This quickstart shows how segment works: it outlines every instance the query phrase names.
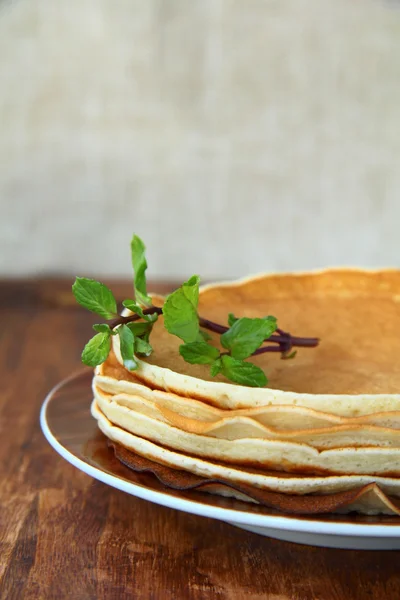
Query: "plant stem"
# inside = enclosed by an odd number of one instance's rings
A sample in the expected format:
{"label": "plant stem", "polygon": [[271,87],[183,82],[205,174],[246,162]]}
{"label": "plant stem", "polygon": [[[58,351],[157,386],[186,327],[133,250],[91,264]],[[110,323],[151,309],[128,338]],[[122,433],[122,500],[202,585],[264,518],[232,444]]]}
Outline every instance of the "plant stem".
{"label": "plant stem", "polygon": [[[288,345],[291,341],[291,346],[308,347],[313,347],[317,346],[319,342],[319,338],[296,337],[278,328],[277,331],[279,335],[273,334],[265,341]],[[200,326],[217,333],[222,334],[226,332],[229,328],[206,319],[199,317],[199,322]]]}
{"label": "plant stem", "polygon": [[[129,316],[120,316],[111,321],[109,324],[110,329],[114,329],[117,326],[121,324],[125,324],[139,320],[141,318],[138,314],[134,314]],[[143,314],[147,315],[156,313],[161,316],[162,312],[162,308],[160,307],[152,306],[143,310]]]}
{"label": "plant stem", "polygon": [[[251,356],[256,356],[264,353],[271,352],[280,352],[282,353],[287,351],[283,350],[280,346],[274,346],[270,345],[272,346],[264,346],[257,349]],[[266,340],[267,342],[270,340]]]}
{"label": "plant stem", "polygon": [[[272,335],[265,341],[277,344],[277,346],[264,346],[256,350],[252,355],[253,356],[268,352],[289,352],[293,346],[302,347],[316,347],[319,343],[319,338],[303,337],[296,337],[278,328],[277,333]],[[219,334],[225,333],[229,328],[199,316],[199,325],[204,328]],[[136,314],[128,316],[120,316],[113,320],[108,324],[112,330],[118,325],[125,324],[139,320],[140,316]],[[152,306],[143,310],[144,315],[155,314],[161,315],[163,311],[161,307]]]}

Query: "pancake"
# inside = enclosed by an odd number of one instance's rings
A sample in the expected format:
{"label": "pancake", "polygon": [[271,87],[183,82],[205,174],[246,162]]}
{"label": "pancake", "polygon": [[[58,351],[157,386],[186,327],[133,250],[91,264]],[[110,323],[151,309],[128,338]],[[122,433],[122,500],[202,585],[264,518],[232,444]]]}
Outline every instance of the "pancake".
{"label": "pancake", "polygon": [[353,511],[376,514],[380,513],[400,516],[400,500],[393,497],[389,498],[379,487],[376,483],[367,484],[350,490],[328,494],[313,494],[303,495],[274,492],[245,484],[212,477],[205,478],[152,461],[129,450],[119,444],[109,441],[108,445],[113,448],[116,458],[131,470],[141,473],[152,474],[166,488],[182,491],[197,491],[220,495],[255,504],[292,514],[311,515],[335,512],[346,513]]}
{"label": "pancake", "polygon": [[[379,491],[391,497],[400,498],[400,479],[379,476],[353,475],[329,476],[325,477],[292,475],[285,473],[270,473],[265,471],[247,470],[235,466],[231,466],[175,452],[131,433],[111,423],[102,412],[94,401],[91,408],[92,414],[97,421],[100,429],[110,440],[139,455],[157,463],[206,478],[217,478],[235,484],[243,484],[258,489],[297,495],[312,494],[332,494],[343,491],[356,490],[368,485],[379,486]],[[360,503],[348,509],[368,514],[384,513],[389,514],[399,514],[386,507],[379,492],[380,498],[374,499],[369,498],[366,504]],[[225,492],[216,486],[215,493]],[[244,501],[248,498],[232,493]]]}
{"label": "pancake", "polygon": [[[186,430],[200,433],[202,427],[207,427],[211,424],[216,427],[225,423],[227,418],[245,417],[272,429],[277,432],[286,432],[299,430],[329,428],[341,425],[362,425],[384,427],[395,429],[400,429],[400,411],[389,411],[370,414],[358,417],[342,417],[294,405],[269,405],[262,407],[232,410],[219,409],[203,402],[169,392],[151,389],[145,385],[133,374],[120,365],[112,350],[106,362],[96,368],[93,384],[95,388],[120,398],[122,402],[129,402],[132,397],[141,398],[155,404],[156,410],[171,411],[177,416],[169,415],[174,420],[184,416],[187,420]],[[185,419],[181,425],[185,429]]]}
{"label": "pancake", "polygon": [[247,438],[228,440],[190,433],[181,430],[166,423],[132,410],[127,407],[112,401],[112,397],[99,392],[96,396],[97,405],[110,422],[127,431],[183,453],[240,465],[260,466],[266,468],[291,472],[315,474],[348,474],[400,476],[400,448],[386,447],[341,447],[320,451],[309,444],[277,439]]}
{"label": "pancake", "polygon": [[242,416],[228,416],[213,423],[206,422],[185,417],[164,406],[141,397],[124,394],[110,395],[93,386],[94,397],[101,403],[102,397],[113,404],[125,407],[132,412],[136,412],[171,425],[176,428],[186,432],[229,440],[248,438],[254,438],[296,442],[307,444],[320,450],[329,448],[373,446],[378,447],[400,447],[400,430],[392,428],[350,423],[329,427],[292,430],[278,430],[266,426],[254,419]]}
{"label": "pancake", "polygon": [[[112,349],[107,360],[96,368],[94,376],[92,414],[107,437],[124,448],[161,465],[214,481],[206,485],[208,491],[264,503],[254,489],[268,490],[281,496],[269,500],[281,510],[295,506],[285,495],[334,494],[351,493],[342,507],[338,498],[320,504],[335,510],[355,510],[366,514],[383,513],[399,515],[399,506],[388,497],[400,497],[400,369],[397,358],[400,347],[400,270],[375,271],[335,269],[311,274],[263,275],[238,282],[205,286],[200,290],[199,315],[226,326],[229,311],[237,316],[260,317],[270,314],[277,316],[279,327],[295,336],[321,338],[318,348],[298,348],[295,360],[281,360],[279,354],[263,354],[249,359],[263,369],[269,379],[268,387],[252,388],[229,382],[220,375],[212,379],[208,366],[187,364],[178,353],[181,341],[164,330],[162,315],[156,323],[150,338],[154,351],[150,357],[138,360],[138,370],[131,372],[124,368],[120,352],[118,335],[112,338]],[[153,295],[153,303],[161,307],[165,299]],[[306,513],[312,504],[307,500],[301,505]],[[211,333],[214,344],[219,347],[219,337]],[[252,487],[250,495],[239,485]]]}
{"label": "pancake", "polygon": [[[296,358],[290,361],[281,361],[279,355],[263,354],[250,359],[266,372],[269,378],[268,388],[252,388],[229,383],[221,376],[213,380],[207,366],[187,364],[179,355],[180,340],[166,332],[161,316],[153,329],[151,341],[154,348],[153,354],[145,360],[140,360],[136,376],[149,386],[197,399],[219,408],[236,409],[270,405],[296,405],[340,416],[351,417],[375,413],[400,410],[400,369],[396,359],[400,349],[400,270],[374,271],[337,269],[308,274],[264,275],[233,283],[206,286],[200,289],[199,312],[204,318],[226,325],[228,311],[240,316],[258,317],[273,313],[278,319],[279,326],[293,335],[319,337],[322,341],[316,349],[299,348]],[[118,336],[113,338],[113,349],[118,360],[122,365]],[[162,305],[164,298],[153,296],[154,304]]]}

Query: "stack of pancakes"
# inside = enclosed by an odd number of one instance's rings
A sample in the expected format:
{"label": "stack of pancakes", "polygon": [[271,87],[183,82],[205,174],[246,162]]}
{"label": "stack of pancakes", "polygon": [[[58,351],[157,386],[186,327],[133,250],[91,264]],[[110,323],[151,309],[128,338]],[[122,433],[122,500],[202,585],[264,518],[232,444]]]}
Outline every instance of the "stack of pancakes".
{"label": "stack of pancakes", "polygon": [[[96,369],[93,384],[94,397],[92,412],[104,434],[119,447],[129,451],[131,465],[146,459],[157,475],[157,465],[166,466],[180,474],[183,484],[187,475],[196,476],[196,488],[204,482],[204,490],[271,505],[286,511],[305,512],[331,511],[400,514],[400,271],[331,270],[308,274],[261,276],[235,283],[206,286],[200,290],[199,314],[206,319],[226,325],[229,311],[237,316],[260,317],[269,314],[277,316],[279,327],[295,335],[321,338],[320,346],[312,349],[300,348],[294,360],[281,360],[279,354],[263,354],[249,359],[265,371],[269,379],[268,388],[251,388],[229,382],[221,376],[211,378],[208,366],[187,364],[179,355],[180,340],[166,332],[160,316],[150,337],[154,352],[150,357],[139,361],[138,371],[130,372],[123,366],[116,335],[113,339],[113,348],[106,362]],[[154,304],[161,306],[164,298],[153,296]],[[218,345],[218,335],[212,341]]]}

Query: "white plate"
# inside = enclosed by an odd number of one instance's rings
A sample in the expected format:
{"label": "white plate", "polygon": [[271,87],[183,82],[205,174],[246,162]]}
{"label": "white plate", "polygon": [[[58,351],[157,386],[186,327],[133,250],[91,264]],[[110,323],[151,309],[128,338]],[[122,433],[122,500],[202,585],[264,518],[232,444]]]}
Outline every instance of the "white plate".
{"label": "white plate", "polygon": [[380,516],[372,517],[334,515],[302,518],[280,515],[267,509],[230,499],[197,492],[178,492],[164,488],[152,475],[134,473],[119,463],[106,445],[106,439],[98,432],[96,423],[90,414],[92,372],[84,371],[67,379],[59,384],[48,394],[41,409],[40,420],[42,431],[50,444],[64,459],[85,473],[106,484],[132,495],[161,505],[193,514],[221,520],[246,530],[266,536],[298,543],[337,548],[379,550],[400,549],[400,518]]}

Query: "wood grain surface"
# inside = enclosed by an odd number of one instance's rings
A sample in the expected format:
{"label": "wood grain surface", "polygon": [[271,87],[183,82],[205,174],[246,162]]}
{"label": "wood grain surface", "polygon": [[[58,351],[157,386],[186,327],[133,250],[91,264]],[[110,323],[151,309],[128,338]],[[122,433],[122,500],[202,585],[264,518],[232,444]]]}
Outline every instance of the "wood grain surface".
{"label": "wood grain surface", "polygon": [[[80,366],[80,351],[90,332],[95,318],[76,306],[69,291],[71,281],[0,281],[1,336],[0,355],[2,393],[0,409],[1,436],[0,489],[0,599],[58,599],[200,599],[204,598],[294,600],[398,600],[400,596],[400,552],[346,551],[308,547],[260,537],[220,522],[186,514],[145,502],[96,482],[67,463],[53,451],[41,434],[38,420],[41,403],[51,387]],[[130,293],[130,285],[118,282],[113,286],[119,298]],[[159,291],[167,291],[168,284],[155,285]]]}

